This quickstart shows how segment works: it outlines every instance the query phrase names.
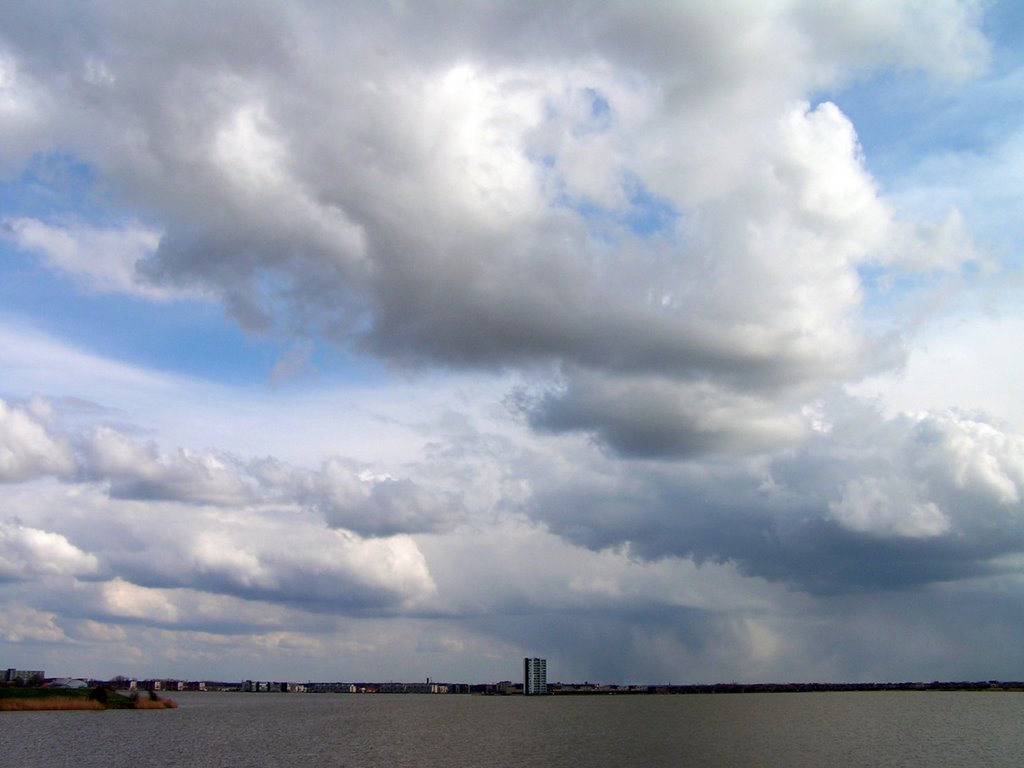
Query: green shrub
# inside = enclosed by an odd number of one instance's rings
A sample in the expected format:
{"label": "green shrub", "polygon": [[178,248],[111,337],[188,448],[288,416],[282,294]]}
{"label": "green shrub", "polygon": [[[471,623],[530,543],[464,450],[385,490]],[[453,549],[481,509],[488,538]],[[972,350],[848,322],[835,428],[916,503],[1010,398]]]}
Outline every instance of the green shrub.
{"label": "green shrub", "polygon": [[97,686],[90,692],[89,697],[91,699],[99,702],[105,705],[107,703],[109,695],[108,690],[103,686]]}

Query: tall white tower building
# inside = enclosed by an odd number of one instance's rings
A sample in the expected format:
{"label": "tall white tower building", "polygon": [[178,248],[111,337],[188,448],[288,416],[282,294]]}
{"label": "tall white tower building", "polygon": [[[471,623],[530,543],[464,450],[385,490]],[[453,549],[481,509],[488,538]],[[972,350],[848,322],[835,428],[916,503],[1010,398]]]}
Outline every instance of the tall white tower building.
{"label": "tall white tower building", "polygon": [[524,695],[542,695],[547,694],[546,659],[534,658],[524,658]]}

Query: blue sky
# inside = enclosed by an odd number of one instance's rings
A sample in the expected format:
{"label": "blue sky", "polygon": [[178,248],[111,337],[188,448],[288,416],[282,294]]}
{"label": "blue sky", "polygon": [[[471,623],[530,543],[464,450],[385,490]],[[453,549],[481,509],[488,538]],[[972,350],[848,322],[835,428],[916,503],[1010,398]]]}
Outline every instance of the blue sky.
{"label": "blue sky", "polygon": [[388,8],[375,4],[154,4],[144,12],[105,5],[0,10],[0,595],[0,652],[8,665],[67,674],[232,678],[497,680],[516,676],[523,655],[548,657],[551,678],[615,682],[1016,678],[1023,676],[1024,410],[1019,402],[1021,315],[1022,15],[1016,3],[935,2],[837,5],[795,1],[772,4],[662,3],[502,4]]}

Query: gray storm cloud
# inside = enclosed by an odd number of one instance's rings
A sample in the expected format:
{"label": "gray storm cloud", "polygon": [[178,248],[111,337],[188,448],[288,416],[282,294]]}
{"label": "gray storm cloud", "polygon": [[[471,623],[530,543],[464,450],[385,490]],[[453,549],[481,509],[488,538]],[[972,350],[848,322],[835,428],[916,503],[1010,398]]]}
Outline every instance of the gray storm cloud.
{"label": "gray storm cloud", "polygon": [[553,474],[546,483],[535,477],[539,491],[532,500],[532,513],[561,535],[595,550],[625,546],[632,555],[648,559],[679,556],[714,562],[733,562],[743,573],[793,584],[812,593],[908,588],[925,583],[1014,572],[1016,565],[1003,559],[1018,551],[1024,542],[1021,499],[1024,482],[1020,435],[1009,433],[980,416],[942,412],[888,419],[862,404],[847,402],[827,431],[806,440],[796,449],[738,462],[698,460],[681,465],[660,463],[620,464],[597,462]]}

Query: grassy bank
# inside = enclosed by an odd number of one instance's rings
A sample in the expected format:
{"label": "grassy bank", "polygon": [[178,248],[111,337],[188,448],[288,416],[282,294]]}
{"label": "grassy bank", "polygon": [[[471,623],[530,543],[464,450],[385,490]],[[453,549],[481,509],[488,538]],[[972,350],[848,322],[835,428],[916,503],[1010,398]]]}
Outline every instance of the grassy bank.
{"label": "grassy bank", "polygon": [[173,708],[177,706],[174,701],[167,699],[153,698],[146,692],[130,697],[105,688],[79,689],[58,689],[35,687],[24,688],[14,687],[0,688],[0,711],[98,710],[113,709],[156,709]]}

